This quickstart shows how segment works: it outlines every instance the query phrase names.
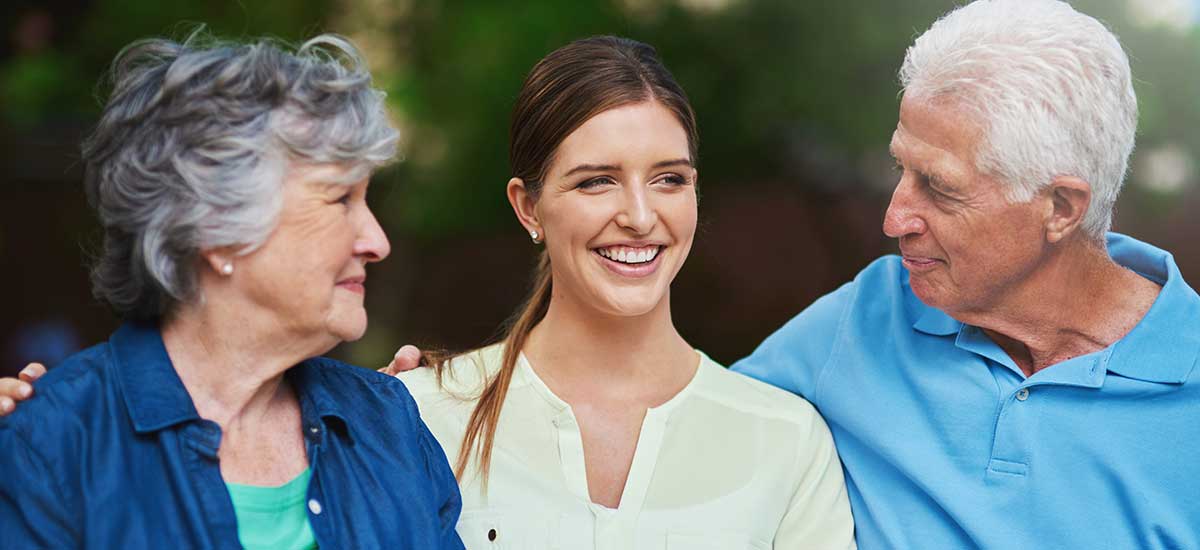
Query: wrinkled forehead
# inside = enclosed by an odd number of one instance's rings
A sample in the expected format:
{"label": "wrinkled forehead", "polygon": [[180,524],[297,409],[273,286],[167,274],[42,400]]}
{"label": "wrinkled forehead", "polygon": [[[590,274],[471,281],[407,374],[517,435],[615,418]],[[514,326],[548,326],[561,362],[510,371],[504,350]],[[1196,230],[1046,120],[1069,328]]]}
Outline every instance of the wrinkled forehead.
{"label": "wrinkled forehead", "polygon": [[902,100],[900,106],[897,127],[893,135],[893,146],[898,138],[911,141],[914,137],[939,148],[950,150],[968,145],[973,147],[985,137],[985,128],[978,113],[966,103],[951,96],[939,96],[935,97],[906,95]]}
{"label": "wrinkled forehead", "polygon": [[354,185],[368,181],[374,167],[366,163],[346,163],[314,162],[303,159],[293,159],[288,162],[284,175],[285,183],[319,187],[342,186]]}
{"label": "wrinkled forehead", "polygon": [[924,171],[933,171],[937,169],[957,172],[970,169],[975,165],[975,152],[983,136],[982,128],[975,122],[973,114],[962,106],[954,103],[906,96],[901,103],[899,119],[889,146],[890,153],[898,160]]}

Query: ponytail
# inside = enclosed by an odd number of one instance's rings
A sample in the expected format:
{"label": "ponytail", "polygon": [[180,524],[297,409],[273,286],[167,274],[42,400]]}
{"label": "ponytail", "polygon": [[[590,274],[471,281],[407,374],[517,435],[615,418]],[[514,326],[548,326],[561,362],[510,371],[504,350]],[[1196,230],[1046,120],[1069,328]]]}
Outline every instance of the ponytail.
{"label": "ponytail", "polygon": [[[499,419],[519,357],[533,328],[545,317],[550,301],[552,286],[550,263],[548,255],[543,249],[535,273],[534,284],[528,298],[515,316],[510,319],[502,340],[504,345],[501,367],[492,379],[487,382],[468,421],[454,469],[456,478],[461,482],[474,456],[476,460],[485,491],[488,483],[491,458]],[[442,359],[433,361],[439,381],[450,361]]]}

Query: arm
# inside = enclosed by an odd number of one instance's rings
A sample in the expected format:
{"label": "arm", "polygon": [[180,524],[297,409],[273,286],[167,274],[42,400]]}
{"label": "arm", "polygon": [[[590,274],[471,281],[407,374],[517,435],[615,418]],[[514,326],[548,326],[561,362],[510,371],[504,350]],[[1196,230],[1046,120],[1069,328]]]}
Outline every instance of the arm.
{"label": "arm", "polygon": [[787,511],[782,520],[773,543],[774,548],[785,549],[806,547],[836,549],[855,549],[854,525],[843,476],[842,466],[836,452],[831,434],[822,418],[814,410],[807,438],[800,438],[800,447],[798,451],[797,466],[800,476]]}
{"label": "arm", "polygon": [[822,297],[789,321],[765,340],[750,356],[735,363],[730,369],[800,395],[816,405],[820,377],[833,352],[839,327],[856,291],[856,282],[851,282]]}
{"label": "arm", "polygon": [[82,519],[68,509],[71,502],[70,495],[50,472],[47,463],[16,426],[0,421],[0,473],[0,532],[8,543],[37,548],[73,548],[82,545],[77,528]]}
{"label": "arm", "polygon": [[435,491],[435,501],[438,517],[441,523],[441,549],[462,549],[463,545],[455,529],[461,512],[462,503],[458,484],[442,448],[417,414],[414,406],[413,414],[421,441],[421,448],[425,456],[427,471]]}
{"label": "arm", "polygon": [[30,363],[18,374],[18,378],[0,378],[0,417],[5,416],[15,410],[16,404],[32,396],[33,392],[32,383],[46,373],[45,367],[38,363]]}

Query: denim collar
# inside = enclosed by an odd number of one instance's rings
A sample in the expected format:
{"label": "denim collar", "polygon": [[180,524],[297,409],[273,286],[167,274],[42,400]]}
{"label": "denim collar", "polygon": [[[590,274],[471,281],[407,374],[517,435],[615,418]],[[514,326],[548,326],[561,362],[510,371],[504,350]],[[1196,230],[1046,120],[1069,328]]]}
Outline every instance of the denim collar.
{"label": "denim collar", "polygon": [[144,321],[131,321],[123,324],[110,338],[116,377],[120,385],[124,399],[135,429],[139,433],[155,432],[184,422],[201,419],[191,398],[175,370],[166,350],[157,323]]}
{"label": "denim collar", "polygon": [[[165,348],[158,323],[151,321],[130,321],[123,324],[110,338],[116,375],[135,430],[139,433],[155,432],[182,423],[201,419],[190,396],[174,368]],[[343,432],[347,432],[347,421],[338,400],[330,392],[323,358],[314,358],[303,361],[288,371],[285,375],[300,399],[303,419],[319,418]],[[332,418],[339,422],[327,422]]]}

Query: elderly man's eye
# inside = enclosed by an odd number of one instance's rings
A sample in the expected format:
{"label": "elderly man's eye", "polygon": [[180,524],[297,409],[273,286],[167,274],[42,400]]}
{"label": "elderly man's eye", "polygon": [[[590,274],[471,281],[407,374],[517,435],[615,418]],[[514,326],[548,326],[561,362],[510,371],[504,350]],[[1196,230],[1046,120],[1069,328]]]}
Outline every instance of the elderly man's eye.
{"label": "elderly man's eye", "polygon": [[335,202],[344,205],[348,205],[351,199],[351,193],[346,193],[341,195],[337,198]]}

